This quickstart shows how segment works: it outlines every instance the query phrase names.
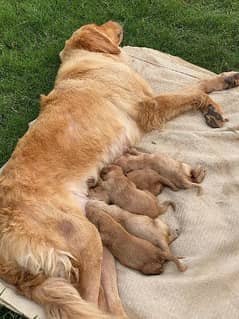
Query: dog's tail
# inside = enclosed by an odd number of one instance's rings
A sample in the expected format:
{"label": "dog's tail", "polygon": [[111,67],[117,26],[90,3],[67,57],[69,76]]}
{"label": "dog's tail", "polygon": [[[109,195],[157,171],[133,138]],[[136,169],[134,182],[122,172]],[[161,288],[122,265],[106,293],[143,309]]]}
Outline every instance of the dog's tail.
{"label": "dog's tail", "polygon": [[17,265],[11,262],[0,262],[0,277],[8,283],[16,286],[21,294],[33,300],[39,304],[42,305],[45,311],[47,319],[119,319],[123,319],[123,317],[116,317],[112,315],[104,313],[100,310],[95,305],[83,300],[77,290],[74,288],[72,284],[65,279],[58,277],[52,277],[46,278],[43,274],[33,275],[26,272],[22,272]]}
{"label": "dog's tail", "polygon": [[32,295],[33,299],[39,303],[44,306],[46,313],[48,319],[112,319],[116,317],[109,315],[105,314],[99,310],[96,306],[85,301],[81,297],[75,288],[69,283],[65,279],[57,278],[49,278],[42,283],[42,284],[33,289]]}

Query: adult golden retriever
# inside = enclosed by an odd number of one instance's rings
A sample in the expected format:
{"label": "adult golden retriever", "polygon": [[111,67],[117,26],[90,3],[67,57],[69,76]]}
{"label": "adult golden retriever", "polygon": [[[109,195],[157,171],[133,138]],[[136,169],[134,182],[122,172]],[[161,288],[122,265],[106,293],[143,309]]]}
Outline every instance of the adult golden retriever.
{"label": "adult golden retriever", "polygon": [[[117,297],[113,300],[110,292],[107,292],[107,267],[113,266],[109,252],[105,251],[102,263],[103,250],[100,236],[94,225],[89,222],[84,214],[84,207],[87,200],[87,181],[89,177],[97,177],[97,172],[106,164],[111,162],[130,146],[138,142],[144,133],[159,128],[166,121],[184,112],[193,109],[202,111],[208,125],[215,127],[222,126],[224,122],[222,109],[206,94],[214,90],[220,90],[238,86],[238,73],[224,74],[173,94],[155,96],[148,83],[130,68],[128,59],[119,47],[123,36],[122,28],[118,23],[110,21],[102,25],[91,24],[82,27],[71,35],[60,55],[61,63],[56,79],[54,89],[46,96],[41,96],[41,110],[38,118],[18,144],[0,177],[0,277],[9,283],[14,284],[24,296],[44,305],[48,318],[112,318],[114,314],[105,314],[96,306],[99,300],[105,300],[110,312],[124,317],[124,312]],[[115,278],[112,274],[112,279],[115,284]],[[110,287],[112,292],[115,288]]]}

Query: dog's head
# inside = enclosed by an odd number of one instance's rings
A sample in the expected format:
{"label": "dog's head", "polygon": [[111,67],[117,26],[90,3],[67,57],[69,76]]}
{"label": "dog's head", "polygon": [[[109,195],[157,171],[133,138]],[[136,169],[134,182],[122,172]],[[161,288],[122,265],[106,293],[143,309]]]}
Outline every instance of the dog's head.
{"label": "dog's head", "polygon": [[122,41],[123,37],[123,29],[119,23],[113,21],[109,21],[101,25],[89,24],[81,27],[81,28],[74,32],[70,39],[66,41],[64,50],[60,54],[61,61],[64,56],[64,52],[77,49],[81,49],[93,52],[98,52],[118,55],[121,52],[119,46]]}

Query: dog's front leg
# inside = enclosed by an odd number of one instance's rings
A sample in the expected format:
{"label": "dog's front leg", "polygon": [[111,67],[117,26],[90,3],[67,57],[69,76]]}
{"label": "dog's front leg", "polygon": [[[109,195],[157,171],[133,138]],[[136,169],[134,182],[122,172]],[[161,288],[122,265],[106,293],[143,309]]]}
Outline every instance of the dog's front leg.
{"label": "dog's front leg", "polygon": [[147,132],[156,129],[161,128],[165,122],[181,114],[191,110],[200,110],[203,114],[208,126],[215,128],[222,127],[227,120],[224,116],[221,106],[219,105],[208,96],[208,93],[229,89],[239,86],[239,72],[227,72],[208,79],[202,80],[197,83],[178,92],[168,94],[164,94],[146,99],[137,105],[137,122],[142,129]]}
{"label": "dog's front leg", "polygon": [[215,102],[205,93],[201,89],[188,90],[190,89],[184,91],[170,94],[164,94],[154,97],[145,99],[137,105],[137,116],[136,121],[143,131],[148,132],[157,129],[162,128],[165,123],[170,120],[188,111],[193,110],[200,110],[203,114],[205,118],[207,125],[214,128],[218,127],[222,127],[225,121],[222,108]]}

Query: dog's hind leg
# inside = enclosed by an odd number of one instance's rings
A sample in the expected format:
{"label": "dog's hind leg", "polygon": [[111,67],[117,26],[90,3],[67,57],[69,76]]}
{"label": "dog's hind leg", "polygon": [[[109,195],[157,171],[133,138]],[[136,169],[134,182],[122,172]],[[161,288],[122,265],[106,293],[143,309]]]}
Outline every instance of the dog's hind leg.
{"label": "dog's hind leg", "polygon": [[127,318],[127,316],[125,312],[118,293],[117,276],[115,262],[113,255],[110,252],[106,247],[103,247],[103,262],[102,264],[101,283],[104,292],[104,296],[105,302],[107,308],[107,312],[117,316],[121,316]]}
{"label": "dog's hind leg", "polygon": [[72,262],[74,266],[79,272],[79,280],[75,282],[75,286],[84,300],[98,305],[99,290],[100,288],[101,268],[103,253],[103,248],[99,233],[93,224],[88,221],[84,216],[79,217],[73,214],[73,210],[70,216],[65,217],[58,222],[56,226],[57,231],[68,250],[74,258]]}
{"label": "dog's hind leg", "polygon": [[[46,314],[46,319],[113,319],[116,317],[105,314],[98,309],[95,305],[89,303],[82,298],[78,292],[68,280],[60,277],[47,277],[42,273],[34,275],[19,267],[17,264],[4,262],[3,264],[0,260],[0,277],[10,284],[15,285],[20,293],[24,296],[43,306]],[[119,319],[124,317],[118,317]]]}

